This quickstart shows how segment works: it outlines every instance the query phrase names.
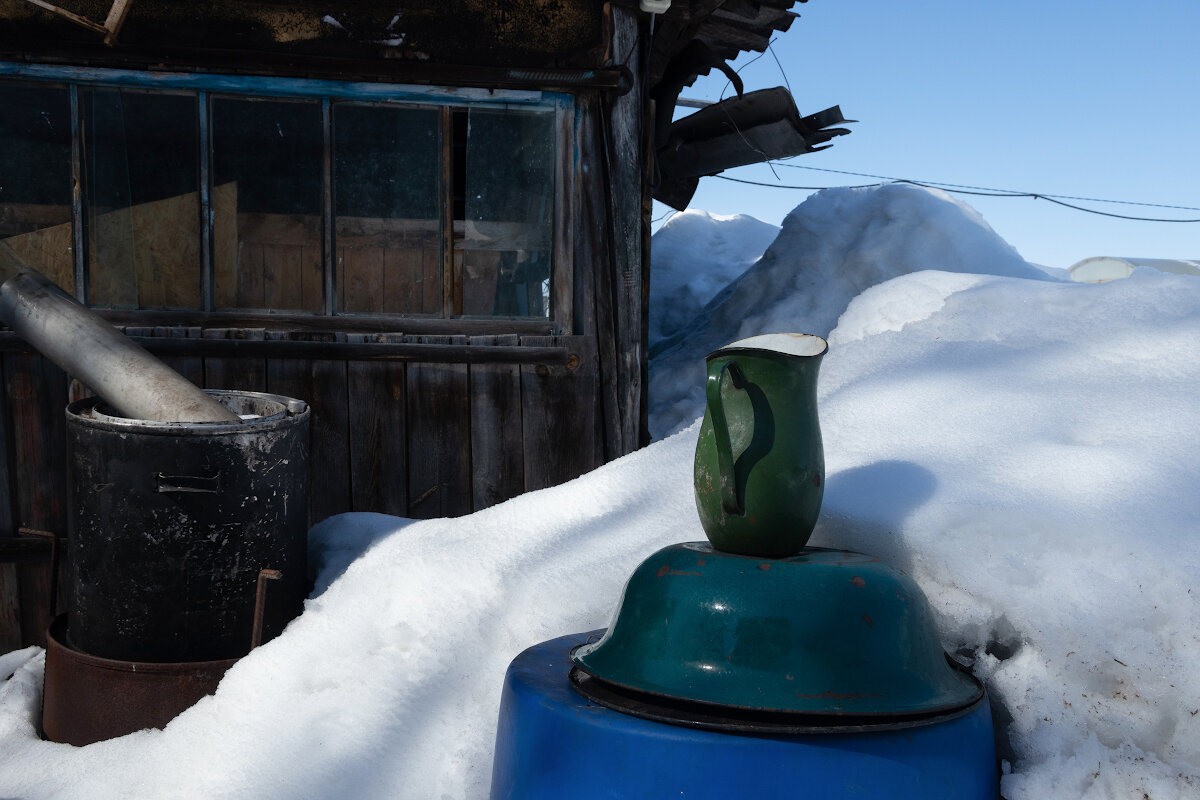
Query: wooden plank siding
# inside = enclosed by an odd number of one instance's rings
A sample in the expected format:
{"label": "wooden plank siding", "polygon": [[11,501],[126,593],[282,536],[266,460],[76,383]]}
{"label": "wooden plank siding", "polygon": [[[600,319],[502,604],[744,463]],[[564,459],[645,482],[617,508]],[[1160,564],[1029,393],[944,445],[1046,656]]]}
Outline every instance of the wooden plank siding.
{"label": "wooden plank siding", "polygon": [[[65,373],[40,356],[24,353],[4,354],[4,387],[7,416],[5,426],[9,432],[6,464],[14,489],[5,528],[16,533],[22,527],[49,531],[65,539],[67,526],[65,473],[66,461],[64,409],[67,403],[68,379]],[[17,593],[23,643],[44,645],[44,635],[52,616],[49,599],[51,576],[49,563],[16,565]]]}
{"label": "wooden plank siding", "polygon": [[[591,408],[596,388],[595,347],[585,339],[566,366],[527,364],[521,366],[521,390],[524,454],[524,482],[527,489],[544,488],[577,477],[603,461],[598,432],[598,418]],[[531,346],[549,346],[555,337],[525,337],[522,343]]]}
{"label": "wooden plank siding", "polygon": [[[347,363],[349,457],[353,508],[409,517],[407,453],[407,371],[404,363],[391,361]],[[347,335],[347,342],[401,342],[406,338],[396,334],[374,334],[352,333]]]}
{"label": "wooden plank siding", "polygon": [[[22,646],[22,630],[20,612],[20,586],[16,564],[0,563],[0,652],[8,652]],[[14,537],[17,533],[13,496],[13,477],[9,465],[10,458],[0,459],[0,537]],[[11,453],[7,391],[0,391],[0,449],[6,454]],[[4,369],[4,359],[0,359],[0,387],[7,386],[3,379]]]}
{"label": "wooden plank siding", "polygon": [[[262,358],[176,357],[165,357],[165,361],[197,385],[234,390],[264,392],[268,390],[266,360]],[[174,331],[189,334],[181,338],[226,339],[257,341],[266,340],[266,331],[262,328],[178,328]],[[162,331],[171,331],[172,329],[155,328],[156,336],[163,336]],[[179,369],[180,361],[191,369],[184,371]]]}
{"label": "wooden plank siding", "polygon": [[[464,439],[463,432],[469,432],[470,421],[468,369],[466,364],[421,364],[409,364],[407,390],[407,422],[409,498],[410,515],[420,517],[458,516],[471,511],[471,495],[453,489],[470,485],[471,457],[469,438]],[[465,344],[465,337],[429,337],[415,337],[415,343],[434,344]]]}
{"label": "wooden plank siding", "polygon": [[[487,507],[511,498],[525,490],[524,471],[524,418],[522,400],[521,367],[515,364],[472,364],[469,368],[472,491],[473,507],[478,508]],[[517,335],[471,337],[472,346],[514,346],[520,344]]]}
{"label": "wooden plank siding", "polygon": [[[311,408],[309,523],[349,510],[418,518],[462,515],[578,476],[644,444],[647,114],[648,17],[618,4],[583,4],[601,25],[587,68],[571,74],[494,68],[483,83],[472,72],[431,64],[442,80],[429,83],[424,66],[398,62],[370,75],[385,81],[412,75],[399,99],[439,107],[441,118],[441,194],[432,219],[388,219],[392,206],[335,205],[334,150],[322,153],[321,205],[268,202],[248,177],[226,182],[201,159],[202,191],[158,198],[127,208],[88,208],[78,179],[74,207],[31,208],[23,218],[0,219],[0,233],[92,306],[165,359],[188,380],[207,388],[270,392],[306,401]],[[5,331],[0,334],[0,536],[14,536],[23,525],[67,534],[65,404],[88,391]],[[476,102],[489,108],[525,106],[555,113],[553,225],[500,215],[476,220],[462,208],[468,193],[455,179],[467,174],[464,132],[456,128]],[[0,564],[0,648],[41,641],[52,610],[47,566]],[[275,63],[265,74],[204,77],[207,93],[284,94],[320,98],[327,144],[333,141],[333,105],[342,95],[293,78],[321,74],[323,61]],[[330,70],[328,77],[353,88],[350,100],[397,102],[396,89]],[[137,85],[165,90],[193,91],[157,68]],[[73,67],[74,80],[91,86],[91,67]],[[73,152],[79,175],[86,154]],[[179,64],[205,67],[186,54]]]}
{"label": "wooden plank siding", "polygon": [[[547,354],[547,348],[567,348],[569,357],[548,362],[495,362],[482,357],[451,363],[403,358],[363,360],[220,355],[167,356],[188,379],[210,388],[265,391],[303,399],[312,406],[310,523],[342,511],[371,511],[418,518],[467,514],[526,491],[567,481],[615,456],[603,447],[598,359],[595,336],[439,336],[211,327],[125,327],[125,332],[154,340],[189,339],[198,346],[237,341],[324,342],[335,346],[374,342],[456,345],[454,358],[492,348],[528,348],[531,353]],[[23,526],[67,535],[65,410],[71,379],[41,356],[8,345],[0,359],[4,390],[0,403],[0,536],[14,535]],[[51,614],[49,565],[43,564],[0,565],[0,648],[42,642]],[[74,384],[71,395],[84,395],[87,388]]]}

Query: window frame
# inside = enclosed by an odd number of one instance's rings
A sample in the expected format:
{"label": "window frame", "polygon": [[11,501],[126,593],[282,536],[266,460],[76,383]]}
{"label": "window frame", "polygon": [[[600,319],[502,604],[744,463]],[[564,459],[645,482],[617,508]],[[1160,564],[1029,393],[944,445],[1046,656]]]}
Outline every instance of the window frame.
{"label": "window frame", "polygon": [[[109,88],[191,94],[195,98],[198,112],[201,297],[202,307],[182,309],[104,309],[113,314],[282,320],[288,317],[328,323],[325,327],[373,327],[371,319],[417,321],[422,328],[457,331],[456,320],[475,330],[481,326],[499,331],[536,328],[560,333],[572,331],[573,303],[573,226],[575,186],[578,169],[578,109],[573,96],[565,93],[268,76],[161,72],[0,62],[0,80],[12,79],[27,85],[39,83],[68,88],[71,112],[72,236],[74,244],[75,297],[88,304],[88,234],[86,218],[80,88]],[[461,315],[462,277],[455,265],[452,181],[444,180],[441,190],[443,285],[442,314],[369,314],[339,311],[333,176],[333,111],[339,102],[438,109],[442,127],[443,171],[449,177],[452,113],[477,109],[531,108],[553,110],[555,159],[549,316]],[[213,224],[213,100],[223,98],[273,100],[304,99],[320,102],[323,147],[322,180],[322,263],[324,290],[320,310],[224,309],[216,306]]]}

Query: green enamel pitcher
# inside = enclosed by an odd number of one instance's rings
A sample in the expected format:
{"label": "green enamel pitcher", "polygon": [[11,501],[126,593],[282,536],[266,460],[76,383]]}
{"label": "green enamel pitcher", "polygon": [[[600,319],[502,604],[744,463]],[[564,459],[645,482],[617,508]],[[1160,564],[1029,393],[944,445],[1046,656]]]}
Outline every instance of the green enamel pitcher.
{"label": "green enamel pitcher", "polygon": [[825,489],[823,449],[816,404],[817,374],[828,344],[821,337],[805,334],[780,333],[756,336],[731,343],[707,356],[706,409],[697,445],[694,468],[695,497],[701,523],[713,547],[722,551],[760,557],[787,557],[803,548],[813,532]]}

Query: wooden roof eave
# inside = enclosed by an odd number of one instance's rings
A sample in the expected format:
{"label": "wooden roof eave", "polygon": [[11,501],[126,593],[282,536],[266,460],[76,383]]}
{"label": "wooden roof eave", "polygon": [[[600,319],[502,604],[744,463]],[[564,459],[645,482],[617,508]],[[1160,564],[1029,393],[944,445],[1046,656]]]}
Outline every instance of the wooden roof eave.
{"label": "wooden roof eave", "polygon": [[[658,180],[653,191],[654,198],[680,210],[688,206],[700,176],[715,174],[733,167],[825,149],[830,139],[850,132],[836,126],[846,122],[837,106],[802,118],[789,91],[781,87],[743,94],[741,82],[728,63],[744,52],[765,52],[776,34],[788,30],[798,15],[791,11],[797,0],[676,0],[653,34],[649,80],[650,94],[655,103],[654,142]],[[726,72],[738,95],[677,121],[672,120],[681,90],[715,68]]]}
{"label": "wooden roof eave", "polygon": [[654,198],[681,211],[688,206],[702,176],[718,174],[724,170],[759,162],[786,158],[825,149],[831,139],[849,133],[848,129],[839,126],[852,121],[844,118],[839,107],[835,106],[801,118],[788,89],[777,87],[733,96],[680,119],[670,126],[666,139],[657,149],[659,182],[654,188]]}
{"label": "wooden roof eave", "polygon": [[791,10],[797,0],[691,0],[673,4],[671,10],[657,22],[652,44],[648,84],[653,88],[669,69],[670,62],[694,40],[698,39],[708,45],[713,52],[728,61],[736,58],[742,52],[764,52],[769,45],[772,36],[789,28],[798,15]]}
{"label": "wooden roof eave", "polygon": [[273,68],[284,74],[301,75],[311,64],[331,59],[380,63],[376,71],[398,70],[401,62],[499,68],[598,70],[604,68],[608,34],[605,14],[597,0],[559,0],[552,4],[500,4],[485,0],[406,0],[400,14],[397,4],[379,0],[332,1],[310,0],[100,0],[6,0],[0,3],[0,46],[9,60],[41,60],[53,52],[62,63],[113,65],[159,57],[162,68],[201,72],[212,60],[229,61],[227,54],[237,53],[247,69],[260,54],[274,55]]}

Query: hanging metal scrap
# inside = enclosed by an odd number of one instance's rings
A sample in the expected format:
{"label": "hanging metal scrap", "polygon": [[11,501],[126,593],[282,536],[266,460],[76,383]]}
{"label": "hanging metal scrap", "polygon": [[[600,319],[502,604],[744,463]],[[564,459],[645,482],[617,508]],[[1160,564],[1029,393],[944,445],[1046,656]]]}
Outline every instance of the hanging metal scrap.
{"label": "hanging metal scrap", "polygon": [[829,139],[849,133],[848,129],[834,126],[848,123],[837,106],[804,117],[800,116],[790,92],[781,86],[747,93],[708,106],[671,124],[665,140],[658,144],[657,154],[660,182],[655,191],[655,198],[675,208],[685,208],[694,191],[699,177],[717,174],[731,168],[786,158],[827,148]]}

